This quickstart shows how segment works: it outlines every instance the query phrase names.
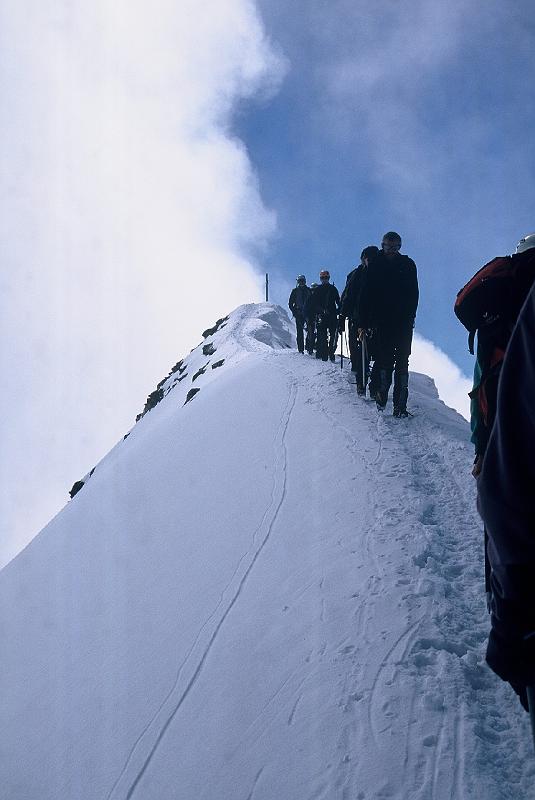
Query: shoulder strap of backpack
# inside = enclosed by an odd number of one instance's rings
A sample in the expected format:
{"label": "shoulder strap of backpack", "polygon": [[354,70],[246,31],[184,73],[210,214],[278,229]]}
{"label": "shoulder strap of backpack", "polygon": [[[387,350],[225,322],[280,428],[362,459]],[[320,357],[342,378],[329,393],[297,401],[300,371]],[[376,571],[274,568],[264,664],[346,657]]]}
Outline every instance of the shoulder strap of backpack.
{"label": "shoulder strap of backpack", "polygon": [[474,349],[475,335],[476,331],[471,331],[469,332],[468,341],[468,345],[469,353],[474,356]]}

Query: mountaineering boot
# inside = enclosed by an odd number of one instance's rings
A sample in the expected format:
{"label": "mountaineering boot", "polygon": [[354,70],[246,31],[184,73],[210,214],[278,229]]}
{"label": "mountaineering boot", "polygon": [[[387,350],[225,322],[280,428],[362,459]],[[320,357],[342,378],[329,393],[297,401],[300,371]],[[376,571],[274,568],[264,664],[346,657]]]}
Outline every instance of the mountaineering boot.
{"label": "mountaineering boot", "polygon": [[385,369],[380,369],[376,386],[375,395],[375,399],[378,410],[384,410],[387,403],[390,384],[389,376]]}
{"label": "mountaineering boot", "polygon": [[394,407],[393,414],[394,417],[399,418],[406,418],[410,415],[406,408],[404,408]]}
{"label": "mountaineering boot", "polygon": [[335,362],[335,355],[333,354],[332,353],[329,357],[331,362]]}
{"label": "mountaineering boot", "polygon": [[383,411],[386,405],[387,400],[386,393],[379,389],[375,393],[375,399],[378,411]]}
{"label": "mountaineering boot", "polygon": [[393,402],[394,412],[398,411],[398,414],[394,413],[394,416],[407,416],[406,410],[408,397],[408,373],[403,373],[400,375],[395,374],[395,378],[393,394]]}
{"label": "mountaineering boot", "polygon": [[360,384],[357,383],[357,395],[361,396],[365,396],[366,392],[366,388]]}

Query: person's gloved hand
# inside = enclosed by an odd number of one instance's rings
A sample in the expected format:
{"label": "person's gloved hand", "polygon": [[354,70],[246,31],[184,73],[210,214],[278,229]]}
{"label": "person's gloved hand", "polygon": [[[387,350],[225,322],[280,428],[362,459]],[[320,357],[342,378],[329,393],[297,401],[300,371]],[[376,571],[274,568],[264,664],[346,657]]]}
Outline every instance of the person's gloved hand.
{"label": "person's gloved hand", "polygon": [[478,454],[475,459],[472,470],[472,476],[477,479],[482,471],[483,461],[483,455]]}
{"label": "person's gloved hand", "polygon": [[526,687],[530,685],[535,685],[535,632],[529,634],[522,638],[506,638],[493,628],[490,634],[487,648],[486,661],[493,671],[503,680],[509,683],[517,694],[521,703],[525,710],[529,711]]}

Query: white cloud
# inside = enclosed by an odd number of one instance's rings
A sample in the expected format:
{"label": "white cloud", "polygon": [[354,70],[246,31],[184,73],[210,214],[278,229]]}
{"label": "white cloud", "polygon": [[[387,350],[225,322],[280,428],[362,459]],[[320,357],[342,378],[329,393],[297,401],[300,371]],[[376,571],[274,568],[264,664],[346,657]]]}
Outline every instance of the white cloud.
{"label": "white cloud", "polygon": [[433,378],[440,397],[445,404],[455,409],[468,420],[470,419],[470,401],[467,393],[472,390],[472,381],[464,375],[456,364],[442,351],[431,342],[416,334],[413,340],[410,362],[410,370],[423,373]]}
{"label": "white cloud", "polygon": [[182,353],[199,342],[201,330],[238,304],[263,299],[263,285],[252,255],[275,230],[275,216],[263,207],[255,176],[243,145],[229,134],[230,119],[237,102],[275,89],[284,69],[264,35],[253,4],[247,0],[209,0],[200,6],[192,0],[155,0],[149,6],[140,0],[74,5],[62,0],[37,5],[29,0],[6,0],[1,9],[0,116],[5,123],[0,131],[1,363],[5,387],[0,407],[4,428],[0,473],[3,526],[0,530],[0,564],[9,558],[60,507],[72,482],[88,470],[131,425],[146,396]]}
{"label": "white cloud", "polygon": [[[343,131],[344,121],[353,125],[358,111],[359,129],[366,131],[371,161],[368,165],[373,176],[399,195],[402,208],[407,204],[407,192],[424,192],[431,189],[450,160],[451,152],[445,151],[440,131],[430,131],[426,100],[436,77],[453,64],[472,25],[476,9],[473,3],[457,0],[446,4],[438,0],[421,0],[393,5],[385,0],[377,0],[371,12],[365,3],[352,4],[352,17],[362,45],[329,59],[321,71],[327,95],[335,105],[335,118]],[[451,111],[441,127],[449,129],[452,116]],[[464,114],[463,135],[467,137],[467,125],[471,122]],[[346,0],[339,0],[344,7]]]}

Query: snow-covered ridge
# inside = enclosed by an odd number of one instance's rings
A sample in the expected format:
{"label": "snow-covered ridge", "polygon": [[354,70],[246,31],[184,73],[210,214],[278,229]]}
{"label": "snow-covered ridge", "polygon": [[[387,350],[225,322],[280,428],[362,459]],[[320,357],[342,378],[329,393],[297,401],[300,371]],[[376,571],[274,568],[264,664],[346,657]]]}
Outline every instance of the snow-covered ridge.
{"label": "snow-covered ridge", "polygon": [[[397,420],[356,395],[347,371],[291,350],[292,329],[283,309],[262,304],[242,307],[221,322],[162,384],[163,398],[98,465],[90,481],[33,542],[0,573],[1,719],[0,796],[16,800],[163,800],[271,800],[275,797],[305,800],[517,800],[530,797],[535,780],[527,719],[508,691],[483,664],[487,625],[484,594],[481,527],[475,511],[468,424],[440,401],[430,378],[411,373],[411,420]],[[186,403],[189,391],[202,389]]]}
{"label": "snow-covered ridge", "polygon": [[[226,316],[219,319],[202,333],[203,341],[186,356],[177,362],[147,398],[143,409],[136,418],[136,424],[172,392],[171,403],[184,405],[194,399],[204,387],[210,384],[217,375],[216,371],[225,366],[229,367],[252,353],[260,353],[267,350],[289,349],[295,346],[295,335],[287,313],[279,306],[267,303],[241,305]],[[70,491],[72,497],[80,491],[94,473],[96,466],[73,486]],[[129,431],[124,438],[130,436]]]}
{"label": "snow-covered ridge", "polygon": [[213,326],[202,332],[203,341],[173,367],[170,373],[158,385],[148,398],[143,412],[138,416],[137,421],[180,384],[183,383],[182,390],[187,387],[185,403],[190,401],[211,378],[215,369],[234,363],[249,353],[261,351],[265,349],[278,349],[291,348],[295,343],[295,338],[286,312],[279,306],[266,303],[260,304],[247,304],[239,307],[230,314],[218,320]]}

